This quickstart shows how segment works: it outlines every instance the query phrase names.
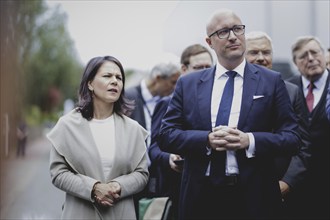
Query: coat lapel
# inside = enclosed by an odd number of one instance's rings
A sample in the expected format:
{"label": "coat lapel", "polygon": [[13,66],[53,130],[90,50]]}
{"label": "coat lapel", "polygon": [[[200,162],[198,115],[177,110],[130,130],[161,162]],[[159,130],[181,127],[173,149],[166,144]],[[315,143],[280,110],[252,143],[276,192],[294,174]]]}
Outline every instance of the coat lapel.
{"label": "coat lapel", "polygon": [[56,149],[66,160],[75,171],[82,174],[88,175],[97,179],[104,180],[104,174],[103,176],[101,161],[96,144],[95,143],[87,120],[82,117],[81,114],[74,110],[66,115],[58,122],[54,128],[48,135],[48,137]]}
{"label": "coat lapel", "polygon": [[248,115],[250,110],[253,103],[253,96],[255,95],[259,95],[261,94],[256,94],[257,89],[259,80],[259,76],[257,70],[251,64],[247,63],[244,72],[243,90],[242,95],[241,109],[238,124],[238,129],[242,128]]}
{"label": "coat lapel", "polygon": [[[115,133],[115,156],[113,157],[113,161],[112,168],[111,172],[107,178],[109,180],[119,176],[124,173],[130,173],[134,171],[139,165],[143,158],[146,154],[147,150],[145,142],[148,134],[146,130],[135,121],[125,116],[120,117],[120,116],[114,113]],[[129,161],[129,163],[126,162]]]}
{"label": "coat lapel", "polygon": [[210,102],[211,104],[212,91],[214,79],[215,69],[215,65],[214,67],[210,69],[203,72],[198,83],[197,89],[198,97],[198,104],[200,115],[202,127],[207,129],[210,130],[212,129],[211,116],[211,109]]}
{"label": "coat lapel", "polygon": [[[328,85],[329,87],[330,74],[328,74],[328,75],[325,86],[320,99],[318,103],[315,107],[311,113],[312,115],[313,121],[316,120],[316,122],[318,118],[323,116],[325,110],[324,108],[326,101],[327,93]],[[306,109],[307,109],[307,105],[305,100]]]}

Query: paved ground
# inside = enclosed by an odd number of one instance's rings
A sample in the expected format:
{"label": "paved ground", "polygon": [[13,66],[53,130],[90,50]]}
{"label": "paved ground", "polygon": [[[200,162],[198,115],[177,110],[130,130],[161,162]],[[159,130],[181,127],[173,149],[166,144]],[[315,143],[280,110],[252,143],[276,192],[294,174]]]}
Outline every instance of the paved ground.
{"label": "paved ground", "polygon": [[22,157],[16,158],[14,154],[1,161],[1,171],[0,212],[0,218],[5,220],[10,219],[60,219],[61,207],[64,200],[64,193],[53,186],[50,179],[49,170],[49,155],[50,145],[44,135],[32,141],[29,141],[26,150],[26,154],[24,158]]}

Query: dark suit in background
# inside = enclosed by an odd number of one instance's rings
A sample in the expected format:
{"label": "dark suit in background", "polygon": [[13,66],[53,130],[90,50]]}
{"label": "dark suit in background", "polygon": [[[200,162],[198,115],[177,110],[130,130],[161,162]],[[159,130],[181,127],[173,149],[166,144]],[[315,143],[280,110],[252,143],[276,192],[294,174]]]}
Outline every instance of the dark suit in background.
{"label": "dark suit in background", "polygon": [[[294,111],[298,119],[299,129],[302,143],[297,154],[293,157],[287,156],[283,156],[276,158],[276,164],[281,192],[283,199],[283,218],[288,219],[293,219],[300,218],[301,208],[303,201],[300,196],[305,194],[300,189],[301,184],[305,181],[308,168],[309,159],[311,155],[310,142],[310,137],[307,124],[303,102],[305,101],[300,95],[299,87],[287,81],[285,81],[286,88],[289,94],[291,103]],[[245,56],[248,62],[261,65],[266,67],[272,70],[273,50],[272,41],[270,37],[267,33],[260,31],[252,31],[246,34],[246,51]]]}
{"label": "dark suit in background", "polygon": [[297,116],[299,127],[300,134],[303,143],[301,147],[303,149],[298,154],[292,157],[281,157],[277,158],[276,162],[277,166],[279,179],[283,179],[286,182],[292,187],[296,186],[296,184],[300,182],[305,178],[307,170],[307,165],[309,161],[311,152],[310,145],[311,145],[310,140],[310,136],[307,123],[306,116],[306,112],[304,108],[304,99],[300,95],[300,91],[298,86],[292,83],[285,81],[286,88],[288,92],[293,109]]}
{"label": "dark suit in background", "polygon": [[132,118],[138,122],[139,124],[145,128],[146,128],[146,122],[144,112],[144,100],[142,96],[141,90],[141,86],[140,84],[138,85],[127,89],[125,93],[126,97],[132,100],[135,100],[135,108],[130,116]]}
{"label": "dark suit in background", "polygon": [[[143,79],[137,86],[133,87],[127,89],[125,94],[128,99],[135,101],[135,107],[130,117],[135,120],[149,132],[149,135],[146,141],[147,147],[148,149],[150,145],[151,122],[155,106],[161,97],[170,95],[173,91],[177,80],[180,75],[180,68],[177,63],[167,62],[160,62],[153,67],[150,72],[147,78]],[[147,187],[142,191],[134,196],[134,203],[137,215],[137,219],[139,216],[139,199],[146,197],[153,197],[154,193],[152,188],[153,184],[151,176],[150,175]],[[148,156],[149,174],[155,173],[152,170],[150,158]]]}
{"label": "dark suit in background", "polygon": [[156,196],[168,196],[171,200],[175,209],[172,209],[174,216],[177,216],[178,198],[181,180],[181,173],[175,171],[171,168],[169,163],[170,157],[170,153],[162,151],[159,147],[157,141],[158,134],[161,126],[161,122],[166,112],[169,103],[171,98],[170,96],[166,97],[163,97],[157,104],[155,108],[154,114],[152,119],[151,144],[149,148],[149,155],[151,162],[152,160],[150,171],[151,169],[152,188]]}
{"label": "dark suit in background", "polygon": [[330,76],[329,71],[326,67],[325,51],[319,39],[314,36],[299,36],[291,47],[293,61],[299,71],[300,75],[289,79],[289,81],[297,85],[300,90],[300,95],[305,101],[303,106],[311,138],[311,155],[307,178],[302,187],[302,197],[303,205],[300,207],[301,219],[330,219],[330,161],[330,124],[327,119],[325,108],[326,102],[327,89],[329,85]]}
{"label": "dark suit in background", "polygon": [[326,111],[327,117],[330,123],[330,86],[328,86],[328,90],[326,104]]}
{"label": "dark suit in background", "polygon": [[[330,125],[326,115],[325,108],[327,92],[327,89],[329,85],[329,70],[327,70],[328,74],[326,85],[319,102],[310,114],[305,101],[303,104],[304,111],[308,118],[306,119],[308,122],[308,130],[310,131],[311,141],[311,154],[310,167],[307,179],[302,188],[303,192],[303,196],[302,200],[306,201],[306,207],[300,207],[300,211],[302,214],[301,218],[329,219],[330,195]],[[305,100],[301,78],[301,76],[297,76],[289,80],[296,85],[300,88],[300,96]]]}
{"label": "dark suit in background", "polygon": [[[156,105],[152,119],[151,132],[151,143],[149,149],[149,155],[151,163],[150,176],[154,191],[157,196],[168,196],[172,202],[170,219],[174,220],[178,219],[178,205],[180,189],[181,175],[183,165],[183,161],[181,156],[162,151],[157,144],[157,139],[162,119],[166,111],[171,97],[164,97]],[[193,44],[186,47],[181,54],[181,67],[182,75],[191,73],[191,72],[202,69],[211,67],[213,64],[212,55],[208,49],[200,44]]]}
{"label": "dark suit in background", "polygon": [[301,136],[302,144],[298,153],[298,154],[291,157],[289,156],[285,156],[277,157],[275,161],[276,162],[277,172],[278,178],[286,183],[290,186],[290,193],[286,194],[285,198],[283,198],[284,218],[287,219],[293,219],[302,217],[299,214],[303,200],[301,198],[304,194],[301,189],[301,187],[305,181],[308,169],[309,162],[311,155],[311,143],[310,136],[307,123],[306,112],[304,108],[304,104],[305,102],[303,97],[301,97],[299,87],[296,85],[287,81],[285,81],[286,88],[289,94],[290,99],[293,109],[296,114],[298,120],[300,136]]}

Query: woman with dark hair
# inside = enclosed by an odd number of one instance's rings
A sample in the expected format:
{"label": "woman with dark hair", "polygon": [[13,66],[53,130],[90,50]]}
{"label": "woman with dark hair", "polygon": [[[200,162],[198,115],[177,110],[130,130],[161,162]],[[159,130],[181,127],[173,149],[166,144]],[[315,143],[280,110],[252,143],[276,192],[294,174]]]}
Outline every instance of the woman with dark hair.
{"label": "woman with dark hair", "polygon": [[56,187],[64,191],[66,195],[61,219],[136,219],[133,199],[133,195],[141,191],[147,184],[149,173],[148,174],[145,140],[147,136],[147,131],[135,121],[126,116],[132,110],[132,106],[124,96],[125,76],[123,67],[117,59],[111,56],[92,58],[88,63],[83,74],[79,90],[79,99],[78,106],[69,113],[61,117],[53,129],[47,136],[52,144],[50,156],[50,171],[52,182]]}

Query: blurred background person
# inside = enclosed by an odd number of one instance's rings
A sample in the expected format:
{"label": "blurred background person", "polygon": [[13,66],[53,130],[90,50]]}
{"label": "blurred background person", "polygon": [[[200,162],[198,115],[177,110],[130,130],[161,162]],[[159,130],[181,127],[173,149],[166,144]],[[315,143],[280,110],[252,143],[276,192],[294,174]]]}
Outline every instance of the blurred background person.
{"label": "blurred background person", "polygon": [[[151,122],[155,107],[160,98],[169,95],[173,92],[176,82],[180,75],[180,69],[179,65],[173,62],[160,62],[153,67],[150,72],[147,78],[143,79],[138,85],[131,87],[126,90],[126,97],[134,101],[135,105],[134,109],[131,114],[130,117],[135,120],[149,132],[149,135],[146,142],[148,150],[151,138]],[[147,187],[142,191],[136,195],[134,197],[135,206],[137,214],[137,218],[139,215],[138,211],[139,209],[139,201],[141,198],[154,196],[152,190],[153,192],[153,183],[149,184],[152,179],[149,179]],[[148,165],[150,168],[150,160],[148,156]]]}
{"label": "blurred background person", "polygon": [[329,121],[330,123],[330,84],[328,87],[327,99],[326,102],[326,114]]}
{"label": "blurred background person", "polygon": [[326,68],[329,69],[330,69],[330,48],[328,48],[326,55]]}
{"label": "blurred background person", "polygon": [[[310,135],[308,130],[305,112],[303,107],[304,105],[304,99],[299,94],[299,90],[298,86],[285,80],[286,88],[289,94],[293,109],[298,119],[300,134],[302,141],[302,146],[299,147],[299,151],[297,155],[291,157],[289,156],[283,156],[276,158],[277,173],[280,187],[283,199],[284,217],[290,219],[300,219],[301,199],[304,195],[304,194],[300,187],[306,177],[311,150],[310,147]],[[253,31],[246,34],[246,52],[245,56],[248,62],[261,65],[266,67],[272,69],[273,48],[271,38],[265,32],[257,31]]]}
{"label": "blurred background person", "polygon": [[330,219],[330,214],[329,210],[330,204],[330,195],[329,191],[330,179],[330,123],[328,122],[325,110],[327,90],[330,78],[328,69],[326,69],[325,50],[318,38],[314,36],[300,36],[292,45],[292,58],[300,73],[289,80],[300,87],[300,94],[304,100],[304,110],[308,116],[307,120],[311,137],[311,147],[312,151],[311,155],[310,166],[307,179],[304,182],[304,206],[301,207],[302,218],[311,219]]}
{"label": "blurred background person", "polygon": [[213,60],[211,52],[205,47],[203,45],[199,44],[194,44],[189,46],[184,49],[181,55],[180,64],[181,62],[181,68],[182,74],[184,74],[203,69],[212,67],[213,65]]}
{"label": "blurred background person", "polygon": [[[154,66],[147,77],[141,81],[138,85],[126,89],[126,97],[134,101],[135,107],[130,117],[135,120],[148,131],[150,132],[151,124],[151,120],[154,110],[156,104],[161,97],[169,95],[172,93],[177,80],[180,75],[180,67],[176,64],[171,62],[167,63],[162,62]],[[147,145],[151,144],[149,139],[149,141]]]}
{"label": "blurred background person", "polygon": [[[155,193],[155,196],[169,196],[172,202],[172,214],[173,219],[178,219],[178,203],[180,190],[181,174],[183,167],[183,158],[179,155],[162,151],[159,147],[157,141],[158,133],[161,126],[161,121],[167,109],[171,96],[165,96],[156,105],[152,119],[151,132],[151,144],[149,148],[149,156],[151,161],[150,178],[153,183],[153,189]],[[199,44],[193,44],[184,49],[181,55],[181,69],[182,75],[184,75],[194,71],[201,70],[213,66],[213,62],[212,55],[207,48]]]}
{"label": "blurred background person", "polygon": [[132,108],[124,97],[125,75],[122,63],[112,56],[93,57],[87,64],[83,74],[79,89],[79,100],[78,107],[60,118],[56,125],[47,136],[52,145],[50,156],[50,171],[52,182],[55,186],[66,193],[65,202],[63,206],[62,219],[135,219],[136,215],[134,207],[133,196],[146,186],[148,179],[147,154],[145,140],[147,136],[147,131],[135,121],[126,116]]}
{"label": "blurred background person", "polygon": [[24,119],[22,119],[19,123],[18,127],[17,128],[17,146],[16,157],[20,157],[20,156],[24,157],[26,152],[27,137],[28,137],[27,125]]}

